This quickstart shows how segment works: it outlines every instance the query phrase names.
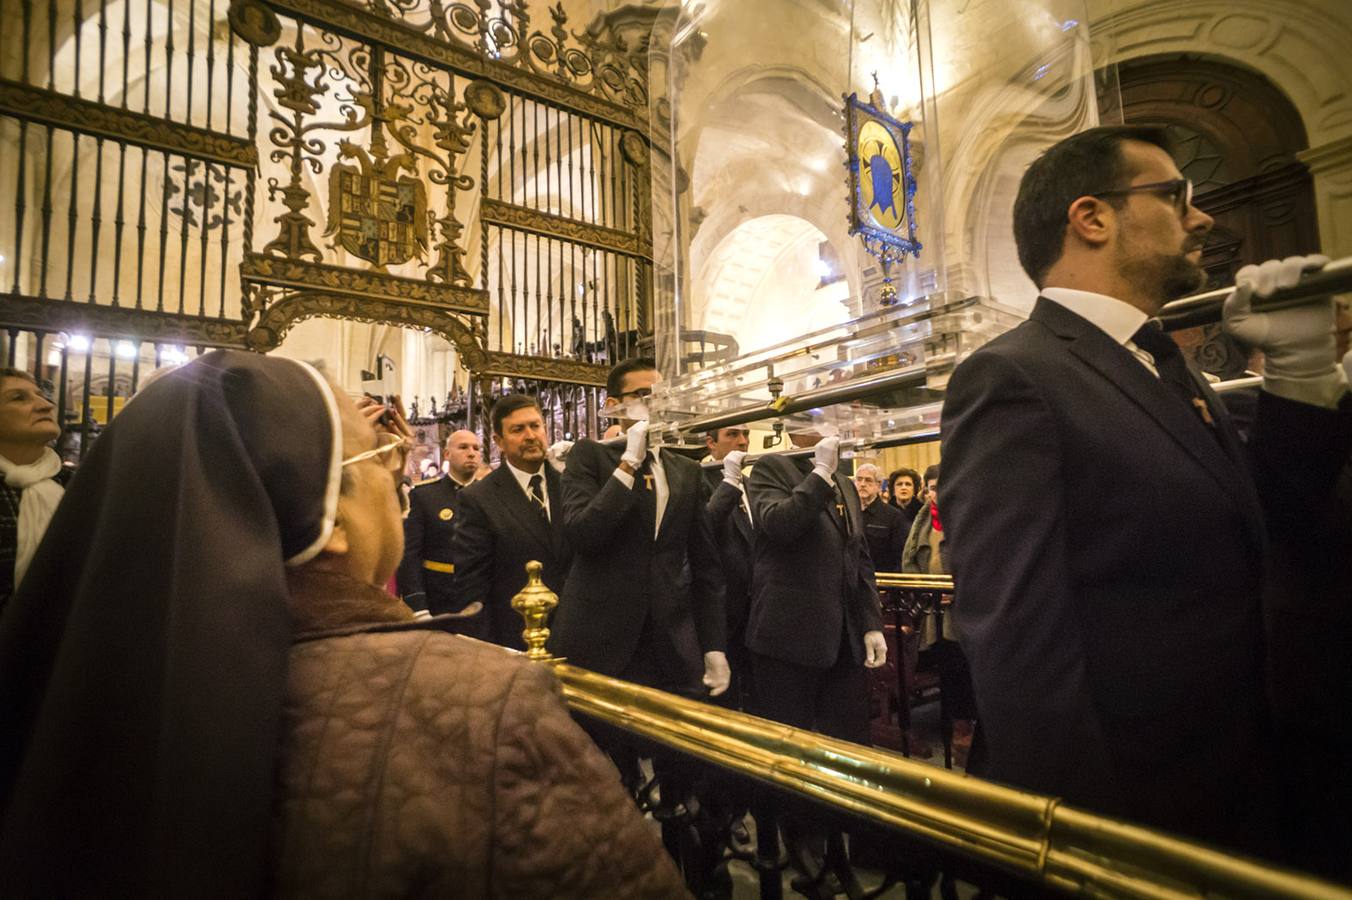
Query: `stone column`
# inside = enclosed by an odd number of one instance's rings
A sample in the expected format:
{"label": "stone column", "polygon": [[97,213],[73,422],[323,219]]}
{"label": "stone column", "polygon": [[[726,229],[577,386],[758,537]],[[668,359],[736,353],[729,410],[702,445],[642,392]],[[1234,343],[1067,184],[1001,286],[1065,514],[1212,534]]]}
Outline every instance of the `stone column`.
{"label": "stone column", "polygon": [[1332,258],[1337,258],[1352,255],[1352,135],[1348,135],[1298,153],[1298,158],[1307,165],[1312,174],[1322,252]]}

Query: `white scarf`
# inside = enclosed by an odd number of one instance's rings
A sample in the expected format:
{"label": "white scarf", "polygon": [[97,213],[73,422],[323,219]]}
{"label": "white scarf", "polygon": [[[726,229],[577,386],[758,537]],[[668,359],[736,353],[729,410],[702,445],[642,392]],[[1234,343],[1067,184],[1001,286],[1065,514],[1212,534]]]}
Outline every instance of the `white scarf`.
{"label": "white scarf", "polygon": [[64,492],[64,488],[51,479],[60,472],[62,466],[60,458],[52,448],[44,448],[43,454],[36,462],[26,465],[17,465],[0,454],[0,471],[7,485],[21,490],[17,534],[17,545],[15,561],[14,586],[18,587]]}

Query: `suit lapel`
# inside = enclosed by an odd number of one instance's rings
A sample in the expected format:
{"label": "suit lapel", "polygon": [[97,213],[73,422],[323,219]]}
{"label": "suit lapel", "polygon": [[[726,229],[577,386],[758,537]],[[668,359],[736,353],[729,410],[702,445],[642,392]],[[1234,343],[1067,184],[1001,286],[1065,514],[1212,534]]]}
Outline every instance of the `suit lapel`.
{"label": "suit lapel", "polygon": [[847,479],[838,469],[834,475],[836,491],[844,506],[845,515],[849,519],[842,518],[838,519],[838,525],[847,536],[851,534],[862,534],[862,517],[856,492],[848,489]]}
{"label": "suit lapel", "polygon": [[1127,349],[1087,321],[1046,298],[1039,298],[1029,319],[1040,322],[1062,337],[1070,339],[1069,348],[1078,359],[1108,381],[1130,401],[1156,422],[1162,430],[1216,480],[1229,496],[1242,489],[1236,462],[1230,459],[1198,415],[1172,393],[1169,388],[1142,366]]}
{"label": "suit lapel", "polygon": [[550,510],[549,545],[556,555],[562,555],[562,519],[563,503],[560,473],[546,462],[545,467],[545,480]]}
{"label": "suit lapel", "polygon": [[[494,474],[495,486],[500,500],[507,511],[529,532],[533,534],[545,547],[554,547],[551,531],[535,509],[504,462]],[[551,495],[551,512],[559,509]]]}

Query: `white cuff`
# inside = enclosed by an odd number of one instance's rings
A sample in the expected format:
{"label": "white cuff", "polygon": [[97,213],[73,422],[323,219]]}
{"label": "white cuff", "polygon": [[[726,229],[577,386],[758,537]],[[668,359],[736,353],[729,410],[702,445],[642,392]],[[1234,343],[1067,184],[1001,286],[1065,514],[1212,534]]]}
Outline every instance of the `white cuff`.
{"label": "white cuff", "polygon": [[835,474],[829,469],[823,466],[814,466],[811,473],[817,475],[834,488],[835,484],[833,476]]}
{"label": "white cuff", "polygon": [[723,483],[731,485],[732,487],[740,489],[741,485],[740,479],[736,479],[726,476],[723,479]]}
{"label": "white cuff", "polygon": [[612,476],[622,483],[626,488],[633,489],[635,482],[634,475],[626,472],[622,469],[617,467],[613,472]]}
{"label": "white cuff", "polygon": [[1291,401],[1312,405],[1328,409],[1336,409],[1349,388],[1347,377],[1341,366],[1335,366],[1333,370],[1326,374],[1309,378],[1287,378],[1271,375],[1265,375],[1262,386],[1264,391]]}

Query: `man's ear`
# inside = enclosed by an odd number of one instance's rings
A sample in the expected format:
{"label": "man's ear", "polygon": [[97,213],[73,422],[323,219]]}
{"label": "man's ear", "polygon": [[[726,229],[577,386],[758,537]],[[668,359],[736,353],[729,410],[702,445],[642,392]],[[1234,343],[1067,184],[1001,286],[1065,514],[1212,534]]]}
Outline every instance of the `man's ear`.
{"label": "man's ear", "polygon": [[619,405],[619,401],[615,398],[608,395],[603,403],[603,408],[610,408]]}
{"label": "man's ear", "polygon": [[1085,243],[1095,247],[1104,245],[1111,239],[1116,223],[1116,210],[1109,204],[1099,198],[1088,196],[1079,197],[1069,208],[1067,230]]}
{"label": "man's ear", "polygon": [[350,549],[350,544],[343,521],[342,514],[340,509],[329,539],[322,550],[322,554],[337,556],[346,555]]}

